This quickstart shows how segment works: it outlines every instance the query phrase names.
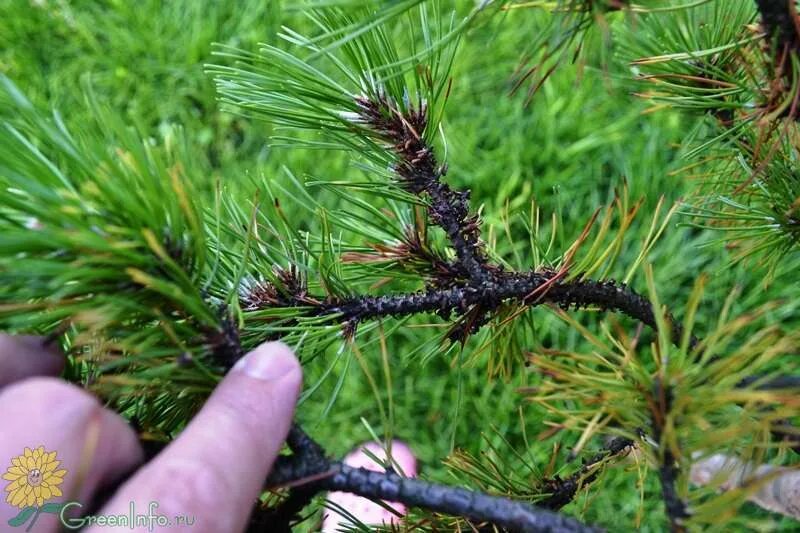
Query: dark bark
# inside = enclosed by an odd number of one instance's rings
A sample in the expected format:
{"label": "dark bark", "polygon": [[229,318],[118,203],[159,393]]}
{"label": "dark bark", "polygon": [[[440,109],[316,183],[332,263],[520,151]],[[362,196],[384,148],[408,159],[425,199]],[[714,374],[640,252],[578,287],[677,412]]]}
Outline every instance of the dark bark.
{"label": "dark bark", "polygon": [[756,0],[755,2],[761,15],[762,22],[765,30],[769,38],[774,40],[777,50],[792,50],[796,51],[800,45],[800,33],[798,30],[798,17],[794,0]]}
{"label": "dark bark", "polygon": [[[565,309],[595,306],[603,310],[622,313],[657,330],[656,311],[651,302],[626,285],[612,280],[601,281],[578,279],[565,281],[554,272],[509,272],[489,263],[481,242],[478,218],[470,214],[468,193],[454,191],[441,180],[447,170],[438,164],[432,149],[424,140],[427,117],[424,102],[401,113],[401,107],[381,96],[376,102],[359,97],[360,121],[380,140],[391,146],[397,158],[394,168],[399,183],[409,191],[427,198],[429,219],[444,230],[456,255],[432,286],[423,292],[377,296],[364,295],[338,300],[308,294],[305,283],[298,282],[297,275],[287,271],[282,288],[260,286],[244,299],[246,310],[272,306],[306,308],[311,316],[331,315],[351,331],[360,321],[425,313],[436,313],[444,317],[469,315],[473,320],[461,339],[487,322],[491,312],[508,300],[531,306],[552,303]],[[592,531],[589,527],[547,509],[558,509],[573,499],[581,485],[594,480],[598,473],[591,469],[610,454],[620,453],[631,441],[620,440],[567,479],[550,480],[550,496],[538,507],[517,501],[401,477],[392,472],[380,473],[357,469],[326,458],[322,449],[295,425],[287,441],[294,454],[279,459],[267,481],[267,487],[293,487],[284,502],[271,512],[286,528],[315,493],[324,490],[346,491],[373,499],[386,499],[442,513],[461,516],[479,522],[487,522],[511,531]],[[666,508],[673,529],[679,531],[688,513],[675,488],[679,470],[671,451],[664,449],[659,471]],[[659,410],[653,412],[652,434],[661,445],[663,423],[670,409],[669,390],[657,391]],[[665,317],[673,343],[680,344],[683,334],[682,328],[668,312]],[[696,347],[699,341],[691,336],[689,346]]]}
{"label": "dark bark", "polygon": [[[799,73],[796,71],[795,64],[800,47],[800,21],[794,0],[756,0],[756,4],[760,13],[763,27],[772,46],[775,56],[774,68],[777,76],[783,79],[782,87],[772,91],[768,103],[769,108],[779,105],[786,98],[785,93],[789,91],[794,85]],[[780,115],[798,119],[796,104],[797,95],[790,95],[794,103]]]}
{"label": "dark bark", "polygon": [[[575,280],[569,281],[553,280],[553,273],[495,273],[489,280],[477,285],[467,285],[444,289],[434,289],[412,294],[358,297],[325,305],[317,313],[340,313],[343,321],[358,321],[390,316],[401,316],[423,313],[436,313],[445,317],[453,313],[464,314],[474,306],[479,306],[483,313],[496,309],[504,301],[512,300],[532,306],[544,303],[554,303],[566,309],[595,306],[605,311],[619,312],[656,329],[657,321],[650,302],[628,286],[614,281]],[[671,335],[674,342],[679,342],[683,332],[682,326],[669,315],[666,320],[671,326]],[[694,337],[689,341],[693,347],[697,342]]]}
{"label": "dark bark", "polygon": [[394,168],[400,183],[411,192],[428,197],[429,203],[428,214],[431,222],[444,230],[458,258],[457,265],[461,272],[474,282],[481,282],[487,279],[491,270],[480,240],[480,225],[478,217],[470,214],[469,201],[469,191],[455,191],[441,180],[447,170],[446,165],[439,165],[432,148],[423,137],[428,124],[426,104],[420,102],[416,109],[409,109],[402,113],[398,104],[384,97],[374,102],[363,98],[356,100],[360,108],[360,119],[382,140],[392,146],[397,158]]}
{"label": "dark bark", "polygon": [[652,414],[652,424],[653,436],[661,451],[659,470],[659,476],[665,508],[671,531],[675,533],[682,533],[686,531],[684,521],[689,515],[686,505],[677,493],[676,485],[680,471],[675,457],[671,448],[663,440],[663,430],[666,419],[670,412],[672,403],[672,390],[670,386],[663,384],[661,380],[657,378],[654,390],[654,405],[656,409]]}
{"label": "dark bark", "polygon": [[[553,272],[509,272],[488,263],[481,241],[478,217],[470,214],[468,193],[454,191],[441,180],[447,170],[439,165],[423,136],[427,121],[425,105],[401,113],[397,105],[385,98],[374,102],[359,98],[360,119],[379,139],[391,145],[397,157],[395,168],[399,183],[411,192],[427,197],[429,219],[444,230],[457,256],[446,272],[453,274],[453,279],[437,281],[437,285],[423,292],[382,296],[363,295],[341,300],[309,295],[306,288],[293,271],[284,271],[282,287],[258,286],[244,298],[244,308],[251,309],[272,306],[306,307],[313,316],[332,315],[350,329],[361,321],[384,317],[436,313],[442,316],[475,314],[471,327],[460,333],[462,339],[488,321],[489,314],[507,300],[530,306],[553,302],[565,309],[595,306],[607,311],[619,312],[657,329],[656,315],[651,303],[626,285],[613,281],[576,280],[564,281]],[[295,425],[287,441],[294,454],[277,461],[267,483],[271,487],[292,486],[288,497],[274,509],[261,511],[253,517],[253,524],[264,523],[273,528],[287,528],[315,493],[322,490],[341,490],[374,499],[387,499],[437,512],[460,516],[479,522],[487,522],[511,531],[593,531],[589,527],[547,509],[500,497],[403,478],[392,472],[380,473],[352,468],[339,462],[328,462],[322,449]],[[573,498],[591,467],[591,463],[567,480],[554,480],[549,487],[554,492],[544,506],[559,509]],[[676,344],[682,336],[682,328],[668,315],[672,339]],[[588,475],[590,483],[596,476],[596,472]]]}
{"label": "dark bark", "polygon": [[324,489],[350,492],[356,494],[393,501],[401,501],[409,505],[449,515],[459,516],[478,522],[490,522],[510,532],[528,533],[537,532],[597,532],[595,528],[587,526],[570,517],[525,503],[465,489],[434,484],[416,479],[404,478],[394,473],[381,473],[337,463],[334,468],[334,474],[319,483]]}
{"label": "dark bark", "polygon": [[572,501],[580,488],[584,487],[596,480],[600,471],[597,465],[607,459],[621,454],[634,445],[632,440],[625,438],[615,438],[607,445],[605,450],[592,457],[575,473],[565,479],[556,478],[545,483],[544,489],[550,494],[546,499],[540,501],[536,504],[547,509],[558,510]]}
{"label": "dark bark", "polygon": [[[280,457],[267,480],[267,487],[279,487],[302,480],[308,480],[301,486],[305,496],[321,491],[344,491],[371,499],[401,502],[409,506],[423,508],[430,511],[466,518],[477,523],[488,522],[510,532],[526,533],[533,532],[594,532],[599,530],[585,525],[576,520],[547,509],[506,498],[488,495],[480,492],[403,477],[393,472],[378,472],[349,466],[337,461],[328,461],[318,445],[295,425],[289,440],[294,455]],[[295,498],[291,495],[277,509],[281,511],[286,509],[283,505],[294,505]],[[263,521],[269,524],[272,532],[276,526],[275,522]]]}

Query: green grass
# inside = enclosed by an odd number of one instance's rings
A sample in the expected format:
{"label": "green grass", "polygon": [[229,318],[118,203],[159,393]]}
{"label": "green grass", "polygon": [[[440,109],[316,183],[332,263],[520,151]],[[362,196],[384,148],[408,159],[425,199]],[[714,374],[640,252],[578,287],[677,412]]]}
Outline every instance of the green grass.
{"label": "green grass", "polygon": [[[510,95],[511,74],[543,21],[538,15],[522,9],[496,23],[480,26],[463,39],[456,59],[452,94],[444,119],[451,184],[472,189],[474,206],[482,205],[485,224],[499,227],[505,204],[518,211],[535,200],[547,218],[554,212],[563,231],[562,251],[578,234],[595,209],[612,200],[614,189],[627,181],[632,199],[644,197],[642,213],[630,233],[618,270],[623,272],[634,259],[660,195],[670,203],[691,192],[694,186],[681,171],[682,138],[696,125],[696,118],[667,111],[643,115],[647,105],[629,94],[624,64],[611,63],[604,71],[590,54],[587,68],[564,65],[526,107],[523,95]],[[252,49],[260,41],[273,42],[280,23],[299,19],[275,2],[243,0],[236,2],[83,1],[11,0],[0,4],[0,69],[41,106],[57,108],[70,126],[79,127],[86,121],[85,89],[90,86],[99,101],[114,108],[124,120],[157,138],[172,124],[184,127],[192,154],[210,180],[221,179],[235,190],[247,191],[246,178],[285,181],[284,166],[296,174],[339,180],[358,175],[342,154],[268,148],[268,126],[223,112],[216,102],[212,80],[203,74],[203,64],[209,62],[212,41]],[[523,402],[516,388],[537,383],[538,376],[522,368],[507,382],[487,379],[484,355],[472,359],[478,340],[469,341],[460,357],[457,349],[425,362],[406,354],[435,337],[430,327],[402,327],[388,339],[385,365],[377,342],[362,348],[365,366],[377,384],[378,398],[356,359],[341,358],[321,385],[299,408],[307,427],[333,454],[345,454],[354,444],[369,438],[368,425],[380,435],[391,433],[409,442],[419,456],[425,477],[453,481],[440,461],[456,447],[476,454],[505,440],[517,447],[523,446],[523,430],[532,441],[546,428],[544,412]],[[734,305],[739,312],[778,297],[797,301],[797,283],[780,276],[767,288],[762,287],[763,271],[752,263],[731,267],[727,250],[708,233],[680,226],[678,216],[650,254],[662,300],[676,309],[678,316],[696,277],[704,272],[712,276],[698,318],[699,332],[714,322],[728,292],[738,285],[744,294]],[[645,532],[665,528],[656,480],[645,480],[645,506],[640,508],[636,474],[617,467],[567,510],[616,531],[630,528],[638,512]],[[542,308],[536,314],[538,344],[578,350],[584,341]],[[499,232],[497,249],[509,259],[515,251],[523,264],[533,259],[522,238],[512,245]],[[306,367],[308,385],[320,379],[335,356],[333,352]],[[319,225],[287,201],[287,213],[313,232]],[[545,466],[557,436],[537,444],[534,457]],[[798,315],[791,307],[773,315],[786,328],[797,327]],[[338,200],[328,193],[319,198],[333,209]],[[378,401],[391,416],[391,424],[379,417]],[[524,228],[518,223],[512,229],[514,236],[524,236]],[[583,312],[584,323],[597,324],[597,318]],[[644,278],[636,277],[632,284],[644,290]]]}

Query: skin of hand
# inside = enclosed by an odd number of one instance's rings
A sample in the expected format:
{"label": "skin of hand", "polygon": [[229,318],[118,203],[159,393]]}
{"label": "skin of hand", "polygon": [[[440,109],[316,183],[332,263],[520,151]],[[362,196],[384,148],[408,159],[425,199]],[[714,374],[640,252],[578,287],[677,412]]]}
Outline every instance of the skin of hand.
{"label": "skin of hand", "polygon": [[[265,343],[243,357],[221,381],[203,407],[180,434],[150,462],[142,465],[143,455],[135,432],[122,417],[101,405],[96,398],[84,390],[56,378],[64,363],[63,356],[43,346],[41,338],[0,336],[0,488],[11,484],[2,478],[14,458],[42,446],[49,452],[57,451],[58,469],[66,469],[57,502],[76,501],[83,505],[70,511],[86,512],[95,496],[108,502],[92,515],[129,515],[132,501],[137,514],[147,515],[150,510],[173,521],[170,528],[155,526],[152,530],[204,532],[243,532],[263,483],[287,435],[303,380],[301,366],[289,348],[280,342]],[[63,530],[58,514],[40,514],[33,531],[52,532]],[[0,490],[0,530],[6,530],[8,521],[21,511],[6,501],[9,492]],[[88,532],[131,531],[130,526],[115,527],[95,525],[83,529]],[[127,474],[131,476],[111,496],[102,490]],[[174,517],[184,517],[185,522],[177,526]],[[136,530],[147,531],[152,523]]]}

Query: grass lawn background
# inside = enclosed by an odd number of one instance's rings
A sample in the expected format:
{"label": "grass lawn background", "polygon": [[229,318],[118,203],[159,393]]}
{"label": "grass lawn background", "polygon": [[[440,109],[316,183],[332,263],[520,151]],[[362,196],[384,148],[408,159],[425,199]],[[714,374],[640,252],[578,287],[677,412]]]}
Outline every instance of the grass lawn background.
{"label": "grass lawn background", "polygon": [[[670,205],[693,190],[695,183],[682,169],[682,139],[698,126],[698,118],[667,111],[644,114],[649,104],[631,95],[629,67],[611,54],[588,53],[586,66],[563,65],[526,108],[523,95],[510,96],[510,76],[533,37],[544,28],[544,17],[530,10],[519,10],[470,31],[461,44],[453,71],[454,84],[444,123],[451,185],[471,189],[474,207],[482,205],[486,226],[495,225],[498,251],[530,265],[525,229],[518,224],[512,228],[515,244],[499,231],[502,211],[526,209],[534,199],[547,220],[554,212],[566,238],[558,247],[564,251],[595,210],[613,199],[614,189],[627,181],[632,199],[645,198],[641,214],[631,231],[620,264],[623,269],[633,261],[650,223],[649,217],[662,194]],[[286,180],[286,168],[296,175],[339,180],[360,175],[343,154],[268,148],[269,126],[224,112],[216,102],[212,80],[202,72],[214,41],[254,50],[258,42],[272,42],[281,23],[302,27],[302,18],[285,3],[265,1],[203,2],[191,0],[91,1],[5,0],[0,3],[0,69],[41,106],[58,109],[68,124],[81,129],[91,122],[83,97],[87,89],[146,136],[161,138],[175,125],[182,127],[196,165],[210,185],[217,178],[245,200],[259,180]],[[486,355],[474,353],[481,340],[472,338],[459,358],[458,352],[425,360],[410,355],[414,348],[433,340],[442,328],[406,327],[389,337],[386,369],[376,342],[363,347],[363,360],[379,391],[377,398],[359,362],[341,360],[300,407],[300,418],[331,453],[342,454],[370,436],[362,419],[380,435],[389,432],[408,441],[420,457],[423,476],[439,480],[456,481],[441,463],[454,446],[475,454],[508,444],[522,450],[524,434],[532,443],[547,428],[545,414],[525,403],[516,388],[535,384],[539,376],[520,367],[508,381],[487,378]],[[682,317],[682,306],[695,278],[703,272],[712,276],[698,318],[698,332],[715,321],[727,293],[737,285],[743,291],[733,307],[739,312],[773,299],[796,300],[797,288],[790,277],[780,275],[764,289],[764,270],[753,264],[730,266],[728,249],[713,242],[717,235],[680,225],[688,219],[676,216],[651,254],[661,298]],[[665,526],[657,481],[652,477],[639,482],[634,464],[611,470],[565,510],[615,531],[632,528],[638,515],[642,531],[661,531]],[[544,309],[536,311],[537,345],[580,350],[583,340]],[[535,444],[529,452],[531,464],[547,465],[554,441],[562,444],[561,465],[574,438],[558,434]],[[306,368],[307,384],[318,382],[332,361],[333,353],[315,359]],[[792,306],[775,312],[774,318],[788,328],[797,326]],[[285,207],[313,232],[317,223],[288,202]],[[326,193],[319,200],[335,210],[337,197]],[[391,414],[391,425],[379,416],[378,402]],[[591,327],[599,317],[582,312],[581,320]],[[634,288],[645,290],[641,273],[633,281]],[[777,520],[775,526],[790,530],[791,522]],[[437,318],[414,323],[440,324]],[[748,508],[754,516],[769,516]]]}

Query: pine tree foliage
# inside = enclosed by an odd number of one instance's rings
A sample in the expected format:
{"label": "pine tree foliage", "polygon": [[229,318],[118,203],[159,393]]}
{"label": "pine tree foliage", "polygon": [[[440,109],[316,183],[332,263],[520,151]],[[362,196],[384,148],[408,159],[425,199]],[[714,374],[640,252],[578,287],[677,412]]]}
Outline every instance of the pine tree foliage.
{"label": "pine tree foliage", "polygon": [[[739,251],[739,257],[752,256],[774,268],[782,257],[796,252],[797,234],[793,203],[798,183],[790,171],[797,154],[791,139],[795,136],[797,55],[793,51],[794,43],[767,16],[763,6],[771,3],[735,1],[726,3],[714,2],[664,15],[642,15],[640,22],[646,31],[627,39],[624,49],[642,83],[642,95],[656,104],[682,108],[706,115],[707,127],[693,138],[695,146],[689,153],[690,164],[702,169],[705,193],[690,207],[702,226],[709,223],[719,228]],[[796,17],[795,7],[788,2],[782,9]],[[650,41],[640,35],[658,36]]]}
{"label": "pine tree foliage", "polygon": [[[143,142],[118,122],[104,121],[93,136],[83,139],[70,135],[57,115],[48,118],[38,113],[9,80],[3,79],[3,109],[13,109],[16,116],[0,132],[3,148],[0,160],[4,193],[2,212],[2,284],[5,301],[1,310],[3,330],[68,335],[76,375],[117,397],[133,417],[154,428],[183,423],[218,380],[213,369],[190,357],[200,339],[221,328],[220,313],[201,296],[202,276],[209,258],[202,212],[195,201],[192,186],[183,173],[191,170],[178,161],[182,143],[177,135],[162,147]],[[119,374],[113,368],[129,368],[133,358],[136,371]],[[96,106],[97,115],[107,116]]]}
{"label": "pine tree foliage", "polygon": [[783,256],[794,253],[798,241],[794,207],[781,198],[796,199],[796,182],[788,168],[797,157],[792,147],[795,125],[791,119],[797,114],[795,96],[797,62],[796,8],[790,1],[785,8],[779,2],[740,0],[721,2],[713,0],[634,3],[625,1],[568,0],[553,2],[508,2],[503,9],[531,8],[552,11],[551,29],[533,42],[527,64],[521,66],[515,82],[515,90],[527,86],[529,99],[561,63],[579,60],[586,46],[610,41],[619,59],[632,65],[632,91],[654,103],[653,110],[667,106],[708,116],[707,127],[687,138],[696,145],[687,155],[689,166],[703,169],[703,193],[686,210],[698,217],[698,227],[706,227],[707,222],[726,233],[724,238],[740,250],[739,258],[752,257],[775,269]]}
{"label": "pine tree foliage", "polygon": [[[712,328],[696,326],[706,279],[700,275],[687,302],[662,306],[648,255],[679,209],[660,200],[649,214],[620,186],[610,205],[586,216],[584,231],[567,237],[533,205],[493,226],[484,223],[468,192],[450,185],[446,120],[457,46],[477,24],[490,24],[517,9],[539,9],[552,18],[548,31],[534,42],[510,85],[529,92],[529,106],[553,72],[597,37],[631,68],[631,86],[657,108],[670,106],[707,117],[689,139],[686,169],[699,169],[705,177],[699,197],[683,206],[699,227],[723,230],[743,257],[757,257],[772,267],[797,250],[796,129],[800,38],[786,22],[795,8],[745,0],[629,3],[625,1],[481,2],[465,13],[454,14],[443,1],[362,1],[310,2],[304,12],[312,33],[282,28],[283,45],[264,45],[256,52],[220,45],[207,69],[227,110],[271,124],[273,144],[290,150],[347,151],[363,176],[358,182],[327,175],[296,176],[287,168],[283,180],[244,179],[254,194],[243,200],[228,177],[214,181],[208,198],[203,167],[194,166],[179,128],[154,139],[129,128],[88,94],[87,104],[97,123],[71,133],[59,115],[40,112],[8,78],[0,78],[0,189],[0,331],[45,334],[61,342],[71,358],[67,376],[93,390],[137,424],[146,439],[168,441],[196,411],[220,378],[242,354],[265,340],[280,339],[294,347],[306,365],[378,344],[407,327],[438,324],[420,349],[420,361],[442,358],[487,362],[488,380],[530,371],[540,378],[520,394],[547,415],[548,435],[571,444],[542,452],[525,436],[525,450],[508,441],[480,456],[458,451],[445,462],[460,488],[388,473],[370,473],[336,462],[296,424],[283,455],[265,484],[270,493],[253,517],[254,528],[297,525],[311,499],[321,490],[345,490],[377,499],[401,500],[415,507],[396,529],[409,530],[593,531],[559,510],[598,485],[606,469],[620,468],[636,483],[654,479],[672,531],[760,526],[739,510],[760,481],[725,491],[723,476],[700,488],[688,483],[692,463],[719,452],[758,462],[788,463],[800,440],[796,426],[796,334],[773,323],[778,303],[735,314],[733,292]],[[537,344],[537,319],[548,312],[584,339],[578,349]],[[285,215],[287,204],[315,219],[317,231]],[[638,223],[648,228],[641,242],[630,243],[629,229]],[[577,308],[605,312],[596,321]],[[397,31],[402,18],[411,32]]]}

